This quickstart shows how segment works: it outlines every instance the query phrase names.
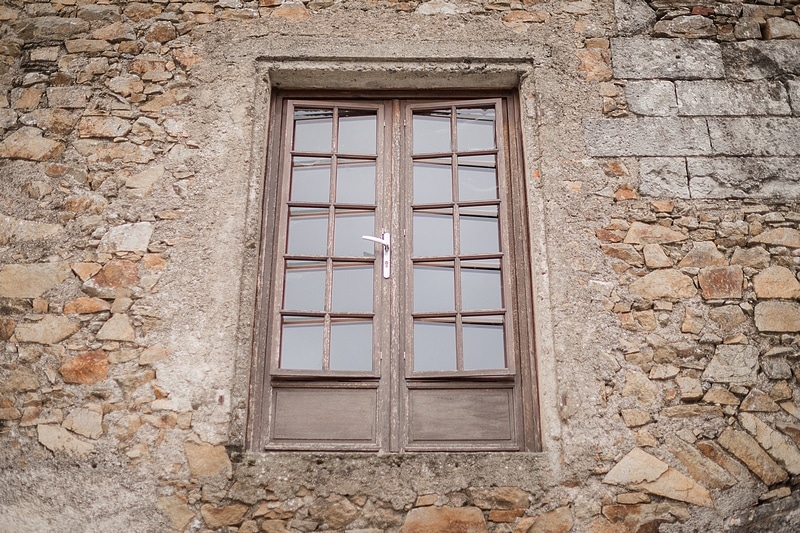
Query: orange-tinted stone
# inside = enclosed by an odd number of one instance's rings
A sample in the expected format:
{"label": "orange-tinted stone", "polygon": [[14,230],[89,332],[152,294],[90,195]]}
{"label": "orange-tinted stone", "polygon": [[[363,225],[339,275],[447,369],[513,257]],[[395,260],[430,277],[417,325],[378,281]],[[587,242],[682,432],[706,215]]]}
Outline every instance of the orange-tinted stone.
{"label": "orange-tinted stone", "polygon": [[105,352],[101,350],[82,353],[70,359],[58,369],[66,383],[93,384],[106,378],[108,374],[109,363]]}

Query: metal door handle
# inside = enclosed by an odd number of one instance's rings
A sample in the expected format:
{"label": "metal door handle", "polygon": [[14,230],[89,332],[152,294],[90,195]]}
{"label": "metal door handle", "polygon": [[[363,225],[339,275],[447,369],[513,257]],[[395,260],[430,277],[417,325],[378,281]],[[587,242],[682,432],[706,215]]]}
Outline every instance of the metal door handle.
{"label": "metal door handle", "polygon": [[391,271],[391,237],[389,232],[383,232],[380,238],[375,236],[363,235],[362,238],[382,245],[383,251],[382,265],[383,277],[387,279],[390,277]]}

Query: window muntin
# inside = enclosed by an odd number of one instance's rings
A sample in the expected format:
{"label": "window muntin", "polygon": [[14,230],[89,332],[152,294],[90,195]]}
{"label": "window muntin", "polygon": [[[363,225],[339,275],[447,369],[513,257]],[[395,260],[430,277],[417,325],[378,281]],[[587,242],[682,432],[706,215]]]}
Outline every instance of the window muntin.
{"label": "window muntin", "polygon": [[[522,441],[521,374],[514,357],[518,342],[512,302],[506,300],[514,287],[508,188],[509,114],[504,97],[475,100],[424,103],[407,100],[362,101],[283,100],[283,128],[278,190],[275,275],[266,357],[268,370],[263,396],[265,418],[262,441],[267,449],[368,449],[402,450],[447,449],[521,449]],[[360,238],[364,235],[382,236],[383,232],[392,232],[392,278],[381,277],[381,246]],[[304,424],[313,419],[323,426],[310,431]],[[440,410],[453,416],[443,424]],[[340,415],[319,418],[320,411]]]}

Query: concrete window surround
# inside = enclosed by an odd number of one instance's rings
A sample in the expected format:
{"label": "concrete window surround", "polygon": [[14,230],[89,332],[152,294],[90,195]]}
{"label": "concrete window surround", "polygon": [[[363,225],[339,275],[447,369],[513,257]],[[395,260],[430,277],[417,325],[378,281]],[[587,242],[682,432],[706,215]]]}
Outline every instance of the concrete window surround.
{"label": "concrete window surround", "polygon": [[[539,412],[542,452],[533,453],[503,454],[506,458],[514,455],[535,457],[542,470],[557,468],[561,427],[559,419],[551,316],[549,310],[549,283],[547,275],[547,251],[545,246],[543,197],[531,177],[537,168],[538,146],[535,100],[535,57],[508,54],[503,57],[466,57],[455,55],[424,58],[371,56],[353,57],[274,55],[257,57],[255,67],[257,73],[254,109],[254,129],[252,137],[250,180],[247,216],[248,242],[259,243],[264,194],[264,178],[270,110],[270,94],[273,89],[321,90],[367,92],[422,90],[477,90],[481,89],[516,90],[521,96],[520,134],[522,141],[528,210],[533,298],[536,311],[534,321]],[[248,340],[237,358],[236,383],[234,400],[247,405],[254,381],[247,377],[263,375],[264,370],[250,348],[253,344],[253,315],[240,317],[239,336]],[[259,268],[257,254],[251,254],[244,266],[241,314],[256,310],[255,294]],[[231,434],[246,435],[243,443],[252,460],[268,459],[269,454],[256,453],[252,446],[254,438],[242,421],[233,421]]]}

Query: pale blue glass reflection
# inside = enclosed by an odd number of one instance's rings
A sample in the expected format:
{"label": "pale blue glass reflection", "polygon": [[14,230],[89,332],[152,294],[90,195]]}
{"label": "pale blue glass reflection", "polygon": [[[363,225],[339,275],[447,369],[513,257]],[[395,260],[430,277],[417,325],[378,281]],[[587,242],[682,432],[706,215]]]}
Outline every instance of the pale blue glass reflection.
{"label": "pale blue glass reflection", "polygon": [[322,370],[323,338],[323,323],[321,319],[317,320],[295,317],[286,317],[283,324],[281,342],[280,368],[303,370]]}
{"label": "pale blue glass reflection", "polygon": [[330,369],[336,371],[372,371],[372,323],[365,321],[361,322],[349,321],[335,321],[331,324]]}
{"label": "pale blue glass reflection", "polygon": [[462,328],[464,345],[463,354],[464,370],[470,370],[501,369],[506,368],[503,324],[469,324],[465,323]]}
{"label": "pale blue glass reflection", "polygon": [[457,370],[456,357],[455,323],[424,321],[414,321],[414,371],[430,371]]}

